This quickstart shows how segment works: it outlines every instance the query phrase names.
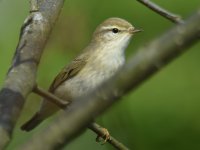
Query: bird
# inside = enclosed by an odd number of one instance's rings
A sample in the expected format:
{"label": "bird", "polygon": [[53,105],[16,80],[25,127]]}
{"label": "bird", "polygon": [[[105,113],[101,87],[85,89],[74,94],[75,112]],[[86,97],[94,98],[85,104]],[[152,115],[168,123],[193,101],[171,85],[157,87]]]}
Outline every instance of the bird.
{"label": "bird", "polygon": [[[48,91],[53,94],[67,102],[73,103],[73,100],[86,95],[111,78],[122,68],[125,63],[125,51],[132,37],[137,33],[142,30],[135,28],[132,24],[125,20],[117,17],[109,18],[98,25],[92,36],[90,43],[83,50],[70,64],[65,66],[56,77],[50,86]],[[31,119],[21,126],[21,129],[25,131],[29,131],[33,129],[37,126],[43,121],[58,111],[59,107],[49,101],[44,97],[40,108]]]}

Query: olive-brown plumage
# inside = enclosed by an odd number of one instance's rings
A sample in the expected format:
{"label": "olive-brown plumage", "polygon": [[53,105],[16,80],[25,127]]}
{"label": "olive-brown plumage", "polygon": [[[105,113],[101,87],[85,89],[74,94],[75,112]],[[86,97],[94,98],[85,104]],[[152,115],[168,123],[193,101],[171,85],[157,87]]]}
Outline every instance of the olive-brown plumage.
{"label": "olive-brown plumage", "polygon": [[[89,44],[82,52],[79,56],[74,59],[70,64],[63,68],[54,80],[49,89],[49,91],[57,96],[62,99],[73,103],[73,99],[86,95],[97,87],[102,83],[111,78],[125,63],[125,59],[124,52],[133,34],[140,31],[134,28],[130,23],[123,19],[117,18],[109,18],[97,27]],[[37,113],[27,122],[21,127],[22,130],[29,131],[35,127],[41,122],[48,117],[55,113],[59,108],[44,98],[41,107]]]}

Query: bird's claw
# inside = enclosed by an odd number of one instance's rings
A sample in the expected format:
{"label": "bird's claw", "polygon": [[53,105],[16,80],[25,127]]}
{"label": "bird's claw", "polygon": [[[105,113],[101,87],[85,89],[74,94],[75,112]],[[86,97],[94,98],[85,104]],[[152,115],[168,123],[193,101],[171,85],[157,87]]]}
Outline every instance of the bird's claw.
{"label": "bird's claw", "polygon": [[102,135],[98,135],[96,139],[96,142],[101,142],[101,137],[103,140],[101,144],[103,145],[104,144],[109,140],[110,140],[110,136],[109,132],[106,128],[102,128],[102,130],[104,134]]}

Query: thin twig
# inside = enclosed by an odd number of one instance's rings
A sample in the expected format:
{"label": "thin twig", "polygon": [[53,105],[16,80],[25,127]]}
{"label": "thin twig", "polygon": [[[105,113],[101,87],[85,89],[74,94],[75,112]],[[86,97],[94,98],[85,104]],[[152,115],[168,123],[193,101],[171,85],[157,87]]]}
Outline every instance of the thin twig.
{"label": "thin twig", "polygon": [[47,100],[48,100],[56,105],[62,109],[66,108],[66,107],[69,103],[70,102],[64,101],[53,94],[49,92],[48,92],[45,90],[44,90],[41,88],[37,86],[35,86],[33,90],[33,92],[43,97]]}
{"label": "thin twig", "polygon": [[139,2],[143,4],[160,15],[173,22],[174,23],[178,23],[180,24],[184,22],[181,18],[181,16],[174,14],[170,12],[165,9],[154,3],[149,0],[136,0]]}
{"label": "thin twig", "polygon": [[[56,105],[62,109],[65,109],[68,103],[69,105],[69,103],[64,101],[51,93],[37,86],[36,85],[33,91],[35,93],[43,97],[47,100],[48,100]],[[103,139],[105,139],[106,137],[104,131],[101,129],[105,129],[96,123],[91,123],[88,128],[95,132],[95,133]],[[128,148],[120,142],[113,137],[111,136],[110,135],[108,140],[107,138],[107,142],[109,142],[111,145],[119,150],[128,150]]]}

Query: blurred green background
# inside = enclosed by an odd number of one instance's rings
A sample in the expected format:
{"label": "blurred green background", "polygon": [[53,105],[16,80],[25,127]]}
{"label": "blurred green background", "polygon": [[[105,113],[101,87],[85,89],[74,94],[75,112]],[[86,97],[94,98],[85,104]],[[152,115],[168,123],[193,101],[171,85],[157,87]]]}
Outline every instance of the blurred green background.
{"label": "blurred green background", "polygon": [[[99,123],[109,129],[110,133],[132,150],[195,150],[200,149],[200,56],[200,44],[196,44],[187,52],[164,68],[133,92],[123,97],[122,100],[97,119]],[[38,74],[38,83],[43,87],[47,89],[54,77],[65,64],[70,62],[88,43],[92,33],[97,25],[107,18],[112,17],[120,17],[126,19],[137,27],[141,28],[145,31],[135,37],[131,42],[126,52],[127,58],[134,54],[137,48],[144,45],[154,38],[160,35],[165,31],[174,25],[137,2],[136,0],[83,0],[67,0],[61,14],[47,45],[40,64]],[[29,4],[28,0],[12,1],[0,0],[0,86],[2,86],[7,71],[10,65],[18,40],[20,28],[28,13],[29,9]],[[18,127],[28,119],[38,108],[40,101],[38,96],[31,94],[28,98],[14,132],[12,141],[7,149],[12,150],[22,144],[36,132],[48,125],[52,118],[41,125],[36,129],[29,133],[23,132]],[[156,3],[186,18],[190,16],[200,5],[200,0],[185,1],[183,0],[155,0]],[[96,150],[114,149],[109,144],[101,145],[95,142],[96,135],[88,129],[69,145],[64,149],[77,150],[81,149]]]}

